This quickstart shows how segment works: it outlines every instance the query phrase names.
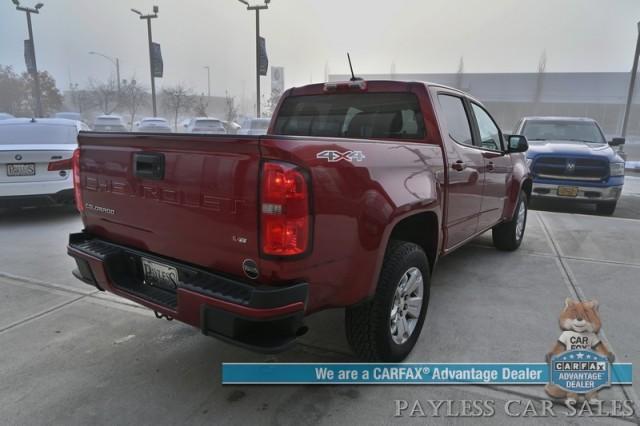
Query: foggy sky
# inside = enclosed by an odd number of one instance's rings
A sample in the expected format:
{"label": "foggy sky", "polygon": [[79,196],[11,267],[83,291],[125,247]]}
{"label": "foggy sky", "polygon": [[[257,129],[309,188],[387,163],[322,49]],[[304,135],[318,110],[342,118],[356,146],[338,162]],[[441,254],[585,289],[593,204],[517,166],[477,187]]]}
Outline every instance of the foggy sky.
{"label": "foggy sky", "polygon": [[[397,72],[456,72],[461,55],[467,72],[535,72],[542,50],[547,51],[547,71],[628,71],[631,67],[637,32],[636,22],[640,19],[640,2],[635,0],[272,0],[269,10],[261,13],[262,36],[266,37],[270,64],[284,66],[286,87],[324,80],[325,63],[332,74],[348,72],[345,52],[350,51],[357,73],[388,73],[393,62]],[[238,97],[253,96],[255,84],[255,15],[235,0],[43,0],[46,6],[33,19],[38,66],[53,73],[60,89],[67,89],[70,80],[84,87],[91,76],[102,80],[115,73],[109,61],[86,53],[92,50],[120,58],[122,78],[135,77],[147,87],[149,78],[146,24],[129,10],[133,7],[147,13],[155,3],[160,7],[159,19],[153,21],[154,41],[161,43],[166,75],[156,83],[160,87],[182,82],[200,93],[206,93],[207,82],[205,65],[211,65],[213,95],[223,95],[225,90]],[[10,0],[0,0],[0,65],[13,65],[18,72],[24,70],[23,40],[27,38],[26,17],[15,10]],[[269,79],[263,78],[264,94],[269,92]],[[23,5],[33,6],[37,0],[22,0]]]}

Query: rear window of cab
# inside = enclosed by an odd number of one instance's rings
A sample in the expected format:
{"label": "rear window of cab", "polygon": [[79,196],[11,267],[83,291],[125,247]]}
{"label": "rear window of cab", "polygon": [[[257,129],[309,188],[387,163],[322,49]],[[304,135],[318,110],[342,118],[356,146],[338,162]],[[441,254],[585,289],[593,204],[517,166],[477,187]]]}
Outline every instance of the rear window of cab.
{"label": "rear window of cab", "polygon": [[356,93],[352,94],[334,94],[293,96],[286,98],[278,113],[273,133],[280,135],[372,139],[423,139],[425,135],[425,127],[417,96],[412,93]]}

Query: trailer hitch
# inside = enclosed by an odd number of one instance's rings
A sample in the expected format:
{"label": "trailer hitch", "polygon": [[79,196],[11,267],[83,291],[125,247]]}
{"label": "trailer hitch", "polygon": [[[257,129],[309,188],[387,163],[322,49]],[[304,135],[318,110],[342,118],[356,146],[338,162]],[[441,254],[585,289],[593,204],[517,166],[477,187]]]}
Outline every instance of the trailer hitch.
{"label": "trailer hitch", "polygon": [[156,311],[154,311],[154,313],[157,319],[163,319],[163,318],[167,320],[168,321],[172,321],[174,318],[168,315],[163,314]]}

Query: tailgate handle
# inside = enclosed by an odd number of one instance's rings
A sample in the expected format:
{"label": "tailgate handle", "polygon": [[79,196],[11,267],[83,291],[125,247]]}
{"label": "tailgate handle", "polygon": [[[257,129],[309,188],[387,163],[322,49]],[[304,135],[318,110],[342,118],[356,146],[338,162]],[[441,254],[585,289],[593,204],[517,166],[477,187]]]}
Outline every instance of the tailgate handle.
{"label": "tailgate handle", "polygon": [[134,175],[137,177],[146,179],[161,180],[164,178],[164,165],[165,167],[164,155],[160,153],[134,153]]}

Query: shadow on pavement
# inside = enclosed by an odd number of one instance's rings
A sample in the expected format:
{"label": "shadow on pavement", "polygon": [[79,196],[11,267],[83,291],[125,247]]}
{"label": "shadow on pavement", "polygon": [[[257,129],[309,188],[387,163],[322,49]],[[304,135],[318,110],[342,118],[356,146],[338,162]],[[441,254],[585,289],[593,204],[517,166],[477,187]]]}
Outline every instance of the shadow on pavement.
{"label": "shadow on pavement", "polygon": [[533,199],[529,207],[533,210],[565,213],[582,214],[598,216],[634,219],[640,219],[640,197],[626,196],[623,195],[618,202],[616,210],[614,214],[610,216],[596,213],[595,203],[577,203],[570,200],[559,200]]}
{"label": "shadow on pavement", "polygon": [[46,222],[61,219],[66,219],[71,217],[78,216],[78,212],[74,206],[63,205],[65,206],[58,206],[16,209],[0,209],[0,222],[4,225]]}

